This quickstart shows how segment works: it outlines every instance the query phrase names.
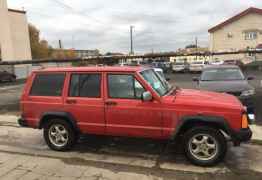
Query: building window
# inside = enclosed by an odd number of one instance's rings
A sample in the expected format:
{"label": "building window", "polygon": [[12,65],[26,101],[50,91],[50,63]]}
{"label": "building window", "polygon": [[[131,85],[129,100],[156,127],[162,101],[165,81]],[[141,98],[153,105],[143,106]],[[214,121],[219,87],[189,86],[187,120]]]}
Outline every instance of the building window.
{"label": "building window", "polygon": [[252,40],[257,39],[257,32],[252,31],[250,32],[245,32],[245,40]]}
{"label": "building window", "polygon": [[228,33],[227,36],[229,38],[233,38],[233,34],[232,33]]}

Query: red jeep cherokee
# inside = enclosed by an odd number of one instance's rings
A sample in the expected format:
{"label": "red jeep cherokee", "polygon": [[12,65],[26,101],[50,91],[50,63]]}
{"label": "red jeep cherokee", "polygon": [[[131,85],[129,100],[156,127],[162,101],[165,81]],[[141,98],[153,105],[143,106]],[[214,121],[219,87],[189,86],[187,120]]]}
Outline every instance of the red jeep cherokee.
{"label": "red jeep cherokee", "polygon": [[21,99],[21,104],[22,116],[18,121],[21,126],[44,129],[44,137],[46,142],[51,149],[61,151],[70,149],[77,141],[80,134],[94,134],[101,135],[138,137],[173,140],[182,139],[185,155],[192,163],[203,166],[214,165],[223,159],[227,150],[227,139],[233,140],[234,145],[239,145],[241,142],[250,140],[252,133],[248,126],[248,119],[245,108],[238,99],[231,95],[197,90],[182,89],[172,86],[152,69],[140,67],[81,67],[77,68],[53,68],[36,71],[31,74],[26,83]]}

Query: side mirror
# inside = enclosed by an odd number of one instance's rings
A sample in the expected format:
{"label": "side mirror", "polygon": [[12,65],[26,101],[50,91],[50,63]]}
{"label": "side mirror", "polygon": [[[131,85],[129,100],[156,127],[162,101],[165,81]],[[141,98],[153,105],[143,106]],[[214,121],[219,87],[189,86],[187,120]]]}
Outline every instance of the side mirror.
{"label": "side mirror", "polygon": [[253,76],[249,76],[248,75],[247,80],[254,80],[256,78]]}
{"label": "side mirror", "polygon": [[142,96],[142,100],[145,101],[151,101],[152,99],[152,94],[148,91],[147,91],[143,93]]}
{"label": "side mirror", "polygon": [[198,82],[199,80],[199,78],[198,77],[194,77],[191,79],[195,82]]}

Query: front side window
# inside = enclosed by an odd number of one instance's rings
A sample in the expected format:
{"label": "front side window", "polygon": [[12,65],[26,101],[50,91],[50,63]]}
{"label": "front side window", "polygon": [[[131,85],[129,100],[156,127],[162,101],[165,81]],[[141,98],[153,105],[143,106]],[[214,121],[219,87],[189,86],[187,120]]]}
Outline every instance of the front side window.
{"label": "front side window", "polygon": [[166,80],[162,78],[158,75],[156,73],[153,69],[150,69],[148,70],[143,71],[139,74],[141,74],[145,81],[147,81],[152,88],[161,96],[162,96],[168,93],[171,88],[171,86]]}
{"label": "front side window", "polygon": [[30,93],[31,96],[61,96],[62,94],[63,87],[65,78],[65,74],[64,73],[62,74],[37,74],[34,79],[34,80]]}
{"label": "front side window", "polygon": [[101,87],[100,89],[101,83],[101,75],[99,74],[74,74],[72,75],[71,76],[70,86],[69,95],[71,97],[83,97],[98,98],[100,97]]}
{"label": "front side window", "polygon": [[142,93],[146,91],[145,90],[141,84],[135,79],[133,75],[120,75],[110,74],[112,75],[108,75],[108,89],[109,97],[112,98],[134,99],[141,99]]}

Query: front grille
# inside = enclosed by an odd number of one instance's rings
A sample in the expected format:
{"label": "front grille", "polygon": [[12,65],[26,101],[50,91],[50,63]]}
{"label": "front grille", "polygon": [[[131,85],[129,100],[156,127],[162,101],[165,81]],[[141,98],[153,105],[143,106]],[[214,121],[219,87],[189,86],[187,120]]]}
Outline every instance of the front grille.
{"label": "front grille", "polygon": [[236,96],[240,96],[241,94],[241,92],[226,92],[229,94]]}

